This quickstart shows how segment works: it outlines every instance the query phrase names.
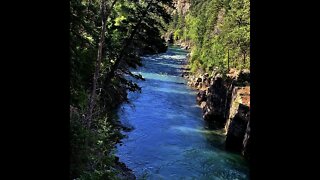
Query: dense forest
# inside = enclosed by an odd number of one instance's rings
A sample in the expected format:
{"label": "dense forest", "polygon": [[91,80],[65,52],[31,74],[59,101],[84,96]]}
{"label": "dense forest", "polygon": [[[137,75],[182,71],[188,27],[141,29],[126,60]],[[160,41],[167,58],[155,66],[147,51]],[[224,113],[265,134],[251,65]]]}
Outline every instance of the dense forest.
{"label": "dense forest", "polygon": [[123,166],[114,154],[115,144],[120,142],[123,136],[120,132],[122,126],[117,115],[117,109],[123,103],[130,103],[127,95],[128,91],[140,92],[141,88],[135,80],[145,80],[141,75],[132,73],[132,70],[142,66],[141,59],[143,55],[162,53],[167,50],[166,38],[171,34],[175,43],[187,45],[191,51],[189,63],[192,72],[209,72],[216,67],[224,73],[231,68],[246,69],[250,68],[250,8],[249,0],[187,0],[187,3],[191,4],[190,8],[186,13],[175,9],[174,4],[178,1],[166,0],[70,0],[70,7],[70,101],[70,179],[119,179],[123,171]]}
{"label": "dense forest", "polygon": [[188,0],[184,3],[191,3],[190,9],[186,13],[179,9],[173,13],[173,20],[168,27],[168,31],[173,33],[174,41],[187,45],[191,50],[190,67],[193,72],[200,70],[207,72],[217,67],[222,71],[232,68],[243,69],[245,68],[250,69],[250,0]]}
{"label": "dense forest", "polygon": [[116,166],[116,161],[112,151],[116,142],[122,137],[119,131],[118,121],[115,111],[117,106],[123,102],[128,102],[127,95],[127,91],[139,91],[140,87],[132,81],[132,78],[143,79],[142,76],[131,73],[130,68],[136,68],[141,65],[140,58],[141,55],[162,52],[166,50],[165,42],[161,37],[161,32],[164,31],[164,24],[169,22],[170,16],[165,9],[172,6],[171,2],[167,0],[144,0],[70,0],[70,7],[71,13],[70,22],[70,48],[71,54],[70,91],[71,95],[70,104],[70,121],[71,129],[70,133],[71,145],[70,179],[80,178],[81,179],[113,179],[118,174]]}

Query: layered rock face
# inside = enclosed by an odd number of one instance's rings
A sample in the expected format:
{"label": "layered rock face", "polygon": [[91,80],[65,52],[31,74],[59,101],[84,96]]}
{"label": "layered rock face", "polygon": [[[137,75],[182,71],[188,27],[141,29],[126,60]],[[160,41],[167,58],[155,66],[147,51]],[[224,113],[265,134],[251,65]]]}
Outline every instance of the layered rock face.
{"label": "layered rock face", "polygon": [[250,133],[250,70],[243,70],[239,71],[232,68],[224,78],[215,68],[211,75],[205,74],[190,75],[189,73],[183,73],[183,76],[188,79],[188,85],[195,88],[199,91],[197,95],[197,104],[203,109],[203,118],[210,124],[211,128],[218,129],[224,129],[227,136],[226,141],[226,149],[233,151],[241,152],[245,157],[249,157]]}
{"label": "layered rock face", "polygon": [[207,121],[211,123],[212,123],[213,127],[217,128],[221,128],[224,126],[225,120],[225,107],[227,98],[226,97],[227,93],[226,95],[227,90],[225,86],[224,81],[221,76],[217,75],[212,81],[212,85],[210,85],[207,91],[206,104],[203,109],[203,118]]}
{"label": "layered rock face", "polygon": [[228,118],[225,126],[225,130],[227,133],[226,144],[226,148],[230,150],[242,152],[246,157],[249,157],[248,149],[250,142],[250,85],[245,87],[238,87],[234,88],[232,95],[232,99]]}

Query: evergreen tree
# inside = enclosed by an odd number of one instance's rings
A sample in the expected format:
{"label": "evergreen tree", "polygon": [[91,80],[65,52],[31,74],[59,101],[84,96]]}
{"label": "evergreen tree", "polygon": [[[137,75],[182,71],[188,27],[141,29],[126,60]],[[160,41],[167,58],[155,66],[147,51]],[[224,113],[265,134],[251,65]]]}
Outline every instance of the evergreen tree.
{"label": "evergreen tree", "polygon": [[171,31],[175,32],[175,40],[187,41],[191,46],[191,53],[190,66],[192,71],[211,71],[213,67],[217,67],[223,71],[231,67],[235,67],[239,69],[244,68],[250,68],[250,0],[190,0],[191,5],[189,12],[184,16],[179,14],[174,18],[179,20],[176,22],[173,21],[174,25],[168,25]]}
{"label": "evergreen tree", "polygon": [[166,6],[172,6],[171,1],[167,0],[156,1],[152,0],[70,0],[70,6],[71,13],[70,16],[71,21],[70,26],[70,62],[71,66],[70,77],[70,120],[71,160],[70,179],[80,178],[81,179],[114,179],[118,173],[115,167],[115,158],[112,152],[115,143],[117,143],[122,136],[119,131],[115,110],[121,102],[128,102],[127,95],[127,91],[139,91],[140,87],[129,77],[143,79],[141,75],[132,74],[131,69],[142,65],[139,56],[149,53],[165,52],[166,48],[164,41],[161,37],[161,31],[165,30],[163,24],[169,22],[170,16],[165,9]]}

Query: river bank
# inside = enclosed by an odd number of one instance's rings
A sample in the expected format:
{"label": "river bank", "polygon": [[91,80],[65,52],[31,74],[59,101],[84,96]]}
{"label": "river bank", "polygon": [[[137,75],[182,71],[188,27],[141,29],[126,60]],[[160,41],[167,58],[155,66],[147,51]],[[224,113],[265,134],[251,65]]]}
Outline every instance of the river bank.
{"label": "river bank", "polygon": [[213,130],[207,129],[206,124],[202,119],[202,110],[197,105],[195,101],[198,92],[187,86],[187,81],[181,75],[181,69],[186,63],[186,56],[188,52],[178,47],[170,47],[166,53],[143,57],[143,67],[138,69],[135,73],[141,74],[146,80],[138,83],[142,88],[141,94],[135,93],[129,93],[128,96],[133,101],[131,105],[124,104],[119,112],[119,116],[123,125],[127,127],[132,127],[133,131],[125,131],[121,132],[126,136],[121,143],[117,144],[117,150],[116,154],[121,162],[125,163],[137,178],[154,179],[162,179],[197,178],[248,179],[248,167],[243,158],[239,154],[225,151],[224,144],[226,137]]}
{"label": "river bank", "polygon": [[250,159],[250,81],[250,71],[246,69],[241,70],[233,69],[235,68],[230,69],[229,73],[225,75],[220,72],[218,68],[214,68],[211,74],[201,72],[195,73],[191,73],[187,64],[182,70],[182,75],[187,81],[189,86],[198,91],[196,100],[198,105],[201,107],[203,114],[203,119],[209,123],[212,129],[222,130],[226,136],[225,147],[228,150],[241,153],[246,159]]}

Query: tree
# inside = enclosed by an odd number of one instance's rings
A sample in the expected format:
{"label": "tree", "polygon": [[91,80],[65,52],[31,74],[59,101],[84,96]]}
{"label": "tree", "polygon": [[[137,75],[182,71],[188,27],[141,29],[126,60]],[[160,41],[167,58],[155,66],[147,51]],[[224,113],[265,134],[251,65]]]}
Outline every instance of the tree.
{"label": "tree", "polygon": [[171,6],[171,1],[167,0],[158,1],[152,0],[70,0],[70,6],[71,13],[70,16],[71,21],[70,26],[70,62],[71,66],[70,77],[70,101],[70,115],[71,167],[70,171],[71,179],[79,178],[82,179],[114,179],[116,173],[115,166],[115,159],[112,152],[114,145],[121,137],[117,122],[115,110],[121,102],[128,102],[127,95],[127,91],[139,91],[141,88],[131,78],[143,79],[141,75],[133,74],[130,68],[136,68],[142,65],[140,56],[147,53],[152,53],[163,52],[166,48],[164,40],[161,37],[161,31],[164,31],[164,23],[168,23],[170,17],[164,7]]}
{"label": "tree", "polygon": [[[178,14],[180,21],[177,23],[183,23],[176,26],[168,26],[176,28],[171,31],[176,32],[178,39],[182,33],[185,37],[182,39],[190,42],[186,42],[191,45],[191,55],[190,66],[192,71],[194,72],[198,70],[203,71],[209,71],[215,66],[219,67],[223,72],[227,67],[250,68],[250,0],[191,0],[190,10],[185,17],[183,22],[181,19],[183,19],[182,15]],[[184,26],[184,30],[180,28]]]}

